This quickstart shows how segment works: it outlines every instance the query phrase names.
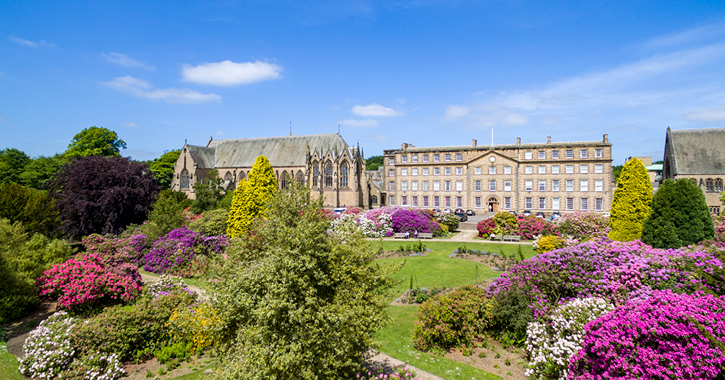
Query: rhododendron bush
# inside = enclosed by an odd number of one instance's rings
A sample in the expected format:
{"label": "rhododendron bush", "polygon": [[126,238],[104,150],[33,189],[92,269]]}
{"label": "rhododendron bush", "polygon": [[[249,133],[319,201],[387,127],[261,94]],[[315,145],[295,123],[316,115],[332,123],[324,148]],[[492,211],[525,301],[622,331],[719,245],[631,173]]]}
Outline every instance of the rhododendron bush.
{"label": "rhododendron bush", "polygon": [[596,239],[607,236],[610,230],[609,218],[594,212],[576,211],[578,212],[565,213],[554,221],[561,236],[568,236],[580,241],[590,239]]}
{"label": "rhododendron bush", "polygon": [[85,254],[57,265],[43,273],[36,283],[41,297],[58,301],[60,307],[69,310],[83,310],[96,307],[125,302],[130,302],[140,295],[142,285],[138,271],[132,266],[125,268],[129,271],[135,270],[135,275],[124,275],[112,272],[112,268],[107,267],[99,256],[94,254]]}
{"label": "rhododendron bush", "polygon": [[[154,273],[174,273],[188,277],[192,277],[203,272],[206,262],[202,257],[211,254],[222,254],[228,243],[226,238],[222,236],[205,237],[200,234],[185,228],[180,228],[170,232],[156,241],[151,249],[143,257],[141,261],[144,265],[144,270]],[[184,270],[190,266],[194,266],[194,271]]]}
{"label": "rhododendron bush", "polygon": [[414,209],[397,206],[386,206],[381,208],[366,211],[364,213],[354,209],[351,212],[347,212],[350,208],[341,215],[332,218],[330,230],[333,234],[344,236],[356,230],[366,237],[380,237],[391,236],[395,233],[405,232],[432,233],[437,235],[441,233],[441,225],[436,221],[434,216],[425,210]]}
{"label": "rhododendron bush", "polygon": [[518,221],[518,233],[524,240],[533,240],[536,236],[551,235],[557,235],[558,233],[555,225],[552,223],[544,219],[531,216],[526,216]]}

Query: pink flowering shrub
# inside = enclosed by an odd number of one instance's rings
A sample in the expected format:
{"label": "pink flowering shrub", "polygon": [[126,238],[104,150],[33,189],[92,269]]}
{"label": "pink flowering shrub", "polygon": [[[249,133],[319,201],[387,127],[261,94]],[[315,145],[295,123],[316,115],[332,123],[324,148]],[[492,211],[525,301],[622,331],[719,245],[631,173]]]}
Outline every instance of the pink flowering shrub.
{"label": "pink flowering shrub", "polygon": [[610,230],[609,218],[594,212],[577,211],[575,212],[561,214],[561,217],[556,219],[556,225],[560,236],[570,236],[574,239],[581,241],[589,239],[596,239],[607,236]]}
{"label": "pink flowering shrub", "polygon": [[392,215],[392,227],[395,233],[408,232],[412,233],[416,232],[421,233],[436,233],[439,228],[439,224],[433,219],[419,212],[412,210],[401,210]]}
{"label": "pink flowering shrub", "polygon": [[124,276],[113,272],[104,266],[102,259],[98,255],[90,254],[85,254],[57,265],[43,273],[36,283],[41,297],[53,300],[57,300],[61,308],[73,311],[78,310],[87,310],[96,307],[132,301],[141,294],[141,283],[132,276]]}
{"label": "pink flowering shrub", "polygon": [[715,240],[722,242],[725,242],[725,212],[724,214],[719,216],[713,215],[713,219],[715,232]]}
{"label": "pink flowering shrub", "polygon": [[346,215],[350,214],[355,215],[361,214],[363,212],[362,208],[356,207],[349,207],[344,210],[342,214],[342,215]]}
{"label": "pink flowering shrub", "polygon": [[702,327],[717,340],[725,340],[725,299],[699,293],[691,295],[675,293],[670,290],[653,292],[650,298],[640,301],[632,301],[585,325],[583,348],[569,360],[569,379],[694,379],[715,379],[720,373],[725,360],[725,353],[709,340],[698,327]]}
{"label": "pink flowering shrub", "polygon": [[496,226],[494,221],[493,218],[488,218],[490,219],[485,219],[480,221],[477,223],[478,237],[485,238],[486,238],[495,230]]}
{"label": "pink flowering shrub", "polygon": [[518,232],[521,237],[526,240],[533,240],[537,236],[558,235],[556,225],[544,219],[532,216],[528,216],[518,220]]}

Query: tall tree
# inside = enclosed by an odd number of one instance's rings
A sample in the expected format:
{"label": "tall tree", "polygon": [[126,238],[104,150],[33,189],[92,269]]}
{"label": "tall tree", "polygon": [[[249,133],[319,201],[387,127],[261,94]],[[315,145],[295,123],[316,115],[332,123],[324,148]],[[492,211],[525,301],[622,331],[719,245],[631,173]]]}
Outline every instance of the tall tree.
{"label": "tall tree", "polygon": [[62,228],[70,237],[77,239],[92,233],[111,234],[119,233],[130,223],[140,224],[146,219],[151,204],[159,191],[152,174],[146,165],[119,156],[109,157],[90,156],[74,160],[63,166],[54,182],[54,196],[61,214]]}
{"label": "tall tree", "polygon": [[0,185],[0,218],[7,218],[11,223],[20,222],[26,230],[32,233],[40,233],[48,235],[54,232],[60,223],[58,210],[55,205],[55,200],[49,197],[46,191],[30,189],[16,183]]}
{"label": "tall tree", "polygon": [[68,158],[95,156],[119,156],[121,149],[126,149],[126,143],[118,138],[117,132],[101,127],[92,126],[83,130],[74,136],[64,155]]}
{"label": "tall tree", "polygon": [[651,213],[644,223],[642,233],[642,241],[656,248],[677,248],[698,243],[706,239],[714,238],[714,230],[713,221],[703,192],[694,182],[688,179],[680,179],[676,181],[665,180],[654,195]]}
{"label": "tall tree", "polygon": [[17,183],[21,182],[20,177],[26,166],[30,162],[30,158],[23,152],[14,148],[8,148],[0,151],[0,184],[9,183],[13,182]]}
{"label": "tall tree", "polygon": [[377,170],[381,165],[382,167],[384,163],[383,156],[370,156],[366,161],[366,170]]}
{"label": "tall tree", "polygon": [[200,181],[194,184],[193,187],[196,198],[191,208],[191,211],[196,214],[217,208],[219,203],[225,196],[220,188],[221,180],[216,169],[211,169],[206,176],[206,181]]}
{"label": "tall tree", "polygon": [[47,189],[50,187],[50,183],[66,160],[63,155],[58,154],[48,157],[44,156],[40,156],[33,159],[25,166],[25,169],[21,175],[21,182],[29,187],[37,189]]}
{"label": "tall tree", "polygon": [[217,379],[336,379],[355,378],[355,373],[360,370],[365,354],[373,342],[373,333],[386,322],[387,291],[396,282],[389,276],[401,266],[387,267],[375,262],[375,249],[357,233],[347,236],[344,241],[329,235],[330,222],[322,212],[322,199],[310,200],[309,189],[294,182],[288,191],[280,192],[269,201],[265,220],[257,219],[251,224],[252,238],[238,240],[234,249],[228,251],[230,258],[214,283],[215,293],[214,301],[220,313],[221,323],[219,335],[222,340],[222,351],[215,375]]}
{"label": "tall tree", "polygon": [[266,205],[278,190],[276,178],[272,167],[266,156],[258,156],[246,180],[242,180],[235,191],[229,215],[227,235],[232,238],[236,237],[246,232],[248,227],[255,218],[265,215]]}
{"label": "tall tree", "polygon": [[641,238],[642,224],[651,211],[652,193],[652,188],[648,174],[642,162],[638,159],[633,158],[625,163],[618,181],[614,196],[610,219],[612,228],[609,234],[610,239],[621,241],[629,241]]}
{"label": "tall tree", "polygon": [[162,156],[153,160],[150,164],[150,169],[154,174],[155,179],[162,190],[169,190],[173,179],[174,169],[174,165],[180,156],[181,150],[173,150],[164,153]]}

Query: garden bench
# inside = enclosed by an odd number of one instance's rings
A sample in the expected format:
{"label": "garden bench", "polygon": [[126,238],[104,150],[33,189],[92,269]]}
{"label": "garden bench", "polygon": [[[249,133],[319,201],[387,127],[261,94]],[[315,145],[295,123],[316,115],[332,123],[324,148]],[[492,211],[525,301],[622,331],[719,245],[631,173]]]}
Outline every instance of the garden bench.
{"label": "garden bench", "polygon": [[491,237],[491,241],[502,241],[504,237],[503,235],[495,235],[497,236]]}
{"label": "garden bench", "polygon": [[431,233],[419,233],[418,236],[421,239],[431,239],[433,238],[433,234]]}
{"label": "garden bench", "polygon": [[406,238],[406,234],[404,233],[395,233],[394,236],[395,239],[404,239]]}
{"label": "garden bench", "polygon": [[520,240],[520,236],[518,235],[504,235],[503,237],[503,241],[514,241],[519,242]]}

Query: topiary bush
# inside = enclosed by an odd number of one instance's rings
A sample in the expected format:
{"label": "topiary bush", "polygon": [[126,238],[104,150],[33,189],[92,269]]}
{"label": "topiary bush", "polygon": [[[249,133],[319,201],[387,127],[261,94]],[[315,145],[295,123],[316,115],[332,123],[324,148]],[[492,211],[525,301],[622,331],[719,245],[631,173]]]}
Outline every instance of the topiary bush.
{"label": "topiary bush", "polygon": [[419,306],[417,320],[414,330],[414,346],[420,350],[429,350],[435,347],[445,350],[456,347],[468,346],[484,332],[491,320],[491,311],[492,307],[484,290],[470,286],[465,286],[442,296],[435,296]]}
{"label": "topiary bush", "polygon": [[696,294],[680,294],[667,290],[653,292],[650,298],[637,302],[628,302],[585,326],[582,349],[572,357],[568,366],[570,379],[633,378],[658,379],[711,379],[720,378],[725,358],[725,353],[716,342],[725,340],[725,300],[710,295]]}

